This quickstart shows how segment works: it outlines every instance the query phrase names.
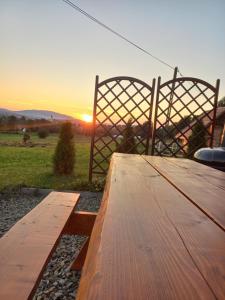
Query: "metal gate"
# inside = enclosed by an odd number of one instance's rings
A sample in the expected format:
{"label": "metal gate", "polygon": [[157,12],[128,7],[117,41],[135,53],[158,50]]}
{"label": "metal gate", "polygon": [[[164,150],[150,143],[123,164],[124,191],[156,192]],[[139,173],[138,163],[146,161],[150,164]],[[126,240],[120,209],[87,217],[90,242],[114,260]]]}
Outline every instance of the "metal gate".
{"label": "metal gate", "polygon": [[[111,78],[99,83],[99,79],[97,75],[96,78],[94,103],[93,120],[93,131],[92,135],[91,148],[89,172],[89,179],[91,182],[93,174],[106,174],[108,169],[110,158],[113,152],[117,151],[128,125],[132,130],[132,139],[135,140],[135,153],[140,154],[148,154],[149,148],[149,141],[151,133],[151,121],[153,101],[155,85],[155,79],[153,79],[151,86],[141,80],[131,77],[126,77],[124,76]],[[134,149],[129,149],[133,153]]]}
{"label": "metal gate", "polygon": [[[177,68],[175,68],[173,79],[161,84],[161,77],[158,78],[155,103],[154,104],[155,79],[153,79],[151,86],[141,80],[131,77],[115,77],[99,82],[98,75],[96,78],[93,117],[93,126],[89,170],[89,179],[91,182],[93,174],[99,174],[106,175],[111,155],[115,151],[119,152],[119,147],[126,134],[126,131],[129,125],[132,138],[135,142],[135,153],[177,157],[186,157],[194,152],[194,147],[191,153],[187,146],[200,136],[204,135],[208,146],[212,147],[219,87],[219,80],[217,80],[215,87],[203,80],[191,77],[183,77],[177,78]],[[131,151],[127,153],[134,153]]]}
{"label": "metal gate", "polygon": [[[218,96],[219,86],[219,80],[217,80],[215,87],[205,81],[191,77],[186,77],[176,78],[177,68],[173,79],[162,84],[161,83],[161,79],[159,76],[157,87],[155,108],[154,125],[151,154],[154,155],[180,157],[186,157],[190,156],[196,151],[195,144],[198,146],[206,146],[212,147]],[[198,141],[200,136],[205,136],[202,140],[203,145]],[[192,143],[192,148],[188,147]],[[204,145],[204,139],[207,143]]]}

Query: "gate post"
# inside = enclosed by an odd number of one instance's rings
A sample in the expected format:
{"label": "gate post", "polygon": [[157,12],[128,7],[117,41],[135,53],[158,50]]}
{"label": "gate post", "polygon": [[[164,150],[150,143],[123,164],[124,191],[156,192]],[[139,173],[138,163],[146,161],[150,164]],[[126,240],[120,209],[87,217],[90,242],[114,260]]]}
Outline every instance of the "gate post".
{"label": "gate post", "polygon": [[96,116],[97,98],[97,93],[98,87],[99,77],[100,76],[96,75],[95,85],[94,102],[93,112],[92,127],[91,143],[90,152],[89,170],[89,182],[92,182],[92,176],[93,158],[93,154],[94,140],[95,136],[96,122]]}

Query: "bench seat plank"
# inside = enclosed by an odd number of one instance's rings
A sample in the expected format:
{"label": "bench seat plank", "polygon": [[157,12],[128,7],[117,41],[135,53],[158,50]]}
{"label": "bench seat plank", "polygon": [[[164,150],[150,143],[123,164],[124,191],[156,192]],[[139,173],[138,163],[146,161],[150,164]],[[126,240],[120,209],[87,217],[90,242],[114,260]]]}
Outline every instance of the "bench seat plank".
{"label": "bench seat plank", "polygon": [[77,296],[77,300],[104,300],[127,299],[131,300],[144,299],[224,299],[225,291],[224,281],[225,273],[225,239],[224,232],[153,168],[141,156],[118,154],[114,154],[112,158],[102,203],[93,230]]}
{"label": "bench seat plank", "polygon": [[0,240],[0,300],[17,300],[32,299],[33,294],[45,267],[69,218],[73,211],[80,194],[52,192],[38,205],[12,227]]}
{"label": "bench seat plank", "polygon": [[186,159],[165,158],[153,156],[143,156],[149,163],[161,173],[164,177],[181,191],[203,211],[225,231],[225,173],[222,172],[196,162]]}

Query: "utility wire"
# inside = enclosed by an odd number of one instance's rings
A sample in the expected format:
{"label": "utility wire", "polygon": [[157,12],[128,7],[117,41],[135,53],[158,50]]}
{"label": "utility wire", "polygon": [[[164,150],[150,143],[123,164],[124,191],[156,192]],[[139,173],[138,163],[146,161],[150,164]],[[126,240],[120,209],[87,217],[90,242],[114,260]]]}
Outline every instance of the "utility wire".
{"label": "utility wire", "polygon": [[[78,6],[73,3],[72,1],[68,0],[61,0],[64,2],[69,5],[76,10],[91,20],[99,25],[117,36],[135,47],[159,62],[163,64],[173,70],[175,70],[175,67],[172,66],[163,60],[154,55],[137,44],[133,42],[121,34],[114,30],[91,15],[82,9]],[[178,68],[178,72],[182,77],[182,75]]]}

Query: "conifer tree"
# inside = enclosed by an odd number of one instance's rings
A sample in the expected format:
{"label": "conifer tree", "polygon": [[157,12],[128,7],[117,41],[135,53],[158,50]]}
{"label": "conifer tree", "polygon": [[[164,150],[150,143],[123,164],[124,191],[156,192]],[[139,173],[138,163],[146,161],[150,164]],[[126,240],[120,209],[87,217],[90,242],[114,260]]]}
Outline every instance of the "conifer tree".
{"label": "conifer tree", "polygon": [[65,122],[67,123],[62,124],[58,143],[55,150],[54,159],[53,157],[54,165],[54,173],[60,175],[69,175],[73,173],[75,160],[75,154],[74,137],[72,128],[72,124],[69,122]]}
{"label": "conifer tree", "polygon": [[136,144],[135,140],[134,131],[132,125],[132,119],[129,119],[123,132],[123,137],[121,142],[118,146],[117,148],[117,152],[124,153],[130,153],[134,154],[137,153]]}
{"label": "conifer tree", "polygon": [[194,125],[192,129],[192,133],[189,139],[187,151],[187,154],[189,158],[193,157],[194,153],[199,149],[207,146],[205,134],[206,131],[202,121],[197,121],[195,125]]}

